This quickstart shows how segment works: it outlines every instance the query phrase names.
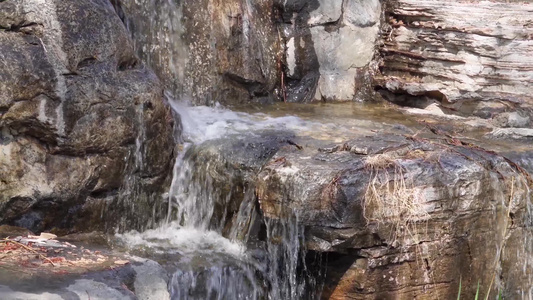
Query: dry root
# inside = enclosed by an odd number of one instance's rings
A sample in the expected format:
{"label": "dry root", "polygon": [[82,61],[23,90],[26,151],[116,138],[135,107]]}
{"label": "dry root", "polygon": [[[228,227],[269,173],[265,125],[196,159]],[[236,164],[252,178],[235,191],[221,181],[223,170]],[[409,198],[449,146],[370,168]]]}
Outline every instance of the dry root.
{"label": "dry root", "polygon": [[391,242],[395,242],[399,236],[405,236],[405,232],[409,237],[417,239],[417,232],[415,224],[429,220],[429,215],[424,206],[425,200],[421,192],[413,187],[412,179],[406,177],[403,167],[397,163],[396,158],[387,154],[381,154],[368,157],[366,161],[366,166],[371,172],[371,178],[365,194],[364,215],[368,223],[376,223],[380,225],[392,226],[392,231]]}

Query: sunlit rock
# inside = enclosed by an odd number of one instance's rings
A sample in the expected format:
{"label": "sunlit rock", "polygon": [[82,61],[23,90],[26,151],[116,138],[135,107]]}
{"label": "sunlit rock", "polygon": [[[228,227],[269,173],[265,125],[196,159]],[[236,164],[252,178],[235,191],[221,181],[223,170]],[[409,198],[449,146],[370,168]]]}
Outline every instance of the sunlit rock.
{"label": "sunlit rock", "polygon": [[0,222],[19,225],[38,231],[55,227],[59,230],[109,229],[121,225],[143,226],[147,218],[136,213],[140,207],[151,210],[161,202],[173,157],[172,116],[162,97],[162,90],[158,80],[150,70],[146,69],[134,54],[132,43],[124,26],[109,3],[94,1],[5,1],[0,3],[0,18],[2,23],[0,33],[0,64],[4,66],[0,74],[0,205]]}

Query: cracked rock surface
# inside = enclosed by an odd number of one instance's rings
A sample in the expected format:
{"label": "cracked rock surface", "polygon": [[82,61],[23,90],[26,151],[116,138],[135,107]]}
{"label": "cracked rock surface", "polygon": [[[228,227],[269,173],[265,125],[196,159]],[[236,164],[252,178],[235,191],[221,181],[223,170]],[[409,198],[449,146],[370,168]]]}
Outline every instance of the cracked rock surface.
{"label": "cracked rock surface", "polygon": [[37,232],[47,229],[68,230],[104,230],[119,226],[138,226],[146,221],[135,212],[142,208],[152,210],[161,200],[173,158],[172,116],[163,100],[162,89],[156,76],[137,59],[126,29],[108,1],[57,1],[10,0],[0,2],[0,177],[0,222],[29,228]]}
{"label": "cracked rock surface", "polygon": [[504,1],[456,1],[452,2],[427,0],[421,1],[402,0],[388,2],[385,8],[386,20],[380,52],[382,59],[380,66],[383,77],[376,77],[377,85],[381,87],[386,98],[402,105],[424,108],[436,101],[448,113],[478,117],[493,120],[496,126],[530,128],[533,102],[530,94],[533,75],[533,3],[529,1],[514,2]]}

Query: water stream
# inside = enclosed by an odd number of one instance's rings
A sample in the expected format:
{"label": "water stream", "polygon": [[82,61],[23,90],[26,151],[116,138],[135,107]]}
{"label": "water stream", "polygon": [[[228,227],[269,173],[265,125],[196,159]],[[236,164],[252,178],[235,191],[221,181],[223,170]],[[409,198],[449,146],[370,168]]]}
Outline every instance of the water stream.
{"label": "water stream", "polygon": [[265,130],[279,130],[304,131],[323,125],[292,116],[272,118],[262,114],[252,114],[228,110],[221,107],[188,107],[177,102],[171,101],[173,107],[180,115],[183,127],[183,146],[175,164],[172,184],[168,195],[169,211],[167,218],[158,228],[139,233],[135,231],[119,235],[132,250],[142,248],[161,253],[174,254],[171,264],[174,269],[169,288],[173,299],[301,299],[305,291],[304,273],[303,228],[298,225],[296,214],[284,220],[265,220],[266,242],[250,243],[251,224],[262,221],[256,211],[255,191],[252,186],[242,190],[242,199],[236,214],[230,217],[225,209],[236,195],[231,192],[224,194],[214,181],[211,162],[196,162],[195,158],[200,144],[222,137],[248,138]]}

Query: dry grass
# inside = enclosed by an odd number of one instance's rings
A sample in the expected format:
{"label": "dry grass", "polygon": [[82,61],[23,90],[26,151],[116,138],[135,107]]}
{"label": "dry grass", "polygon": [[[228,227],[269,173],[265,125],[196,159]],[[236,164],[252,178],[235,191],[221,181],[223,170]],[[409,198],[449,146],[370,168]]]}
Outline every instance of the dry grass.
{"label": "dry grass", "polygon": [[372,222],[381,225],[391,226],[391,233],[390,242],[394,243],[400,236],[413,238],[415,241],[419,239],[415,225],[429,219],[429,215],[424,207],[425,200],[422,195],[414,186],[411,179],[406,177],[404,168],[396,162],[397,157],[390,154],[380,154],[373,156],[369,156],[365,163],[366,167],[371,171],[371,178],[365,194],[364,215],[368,223]]}

